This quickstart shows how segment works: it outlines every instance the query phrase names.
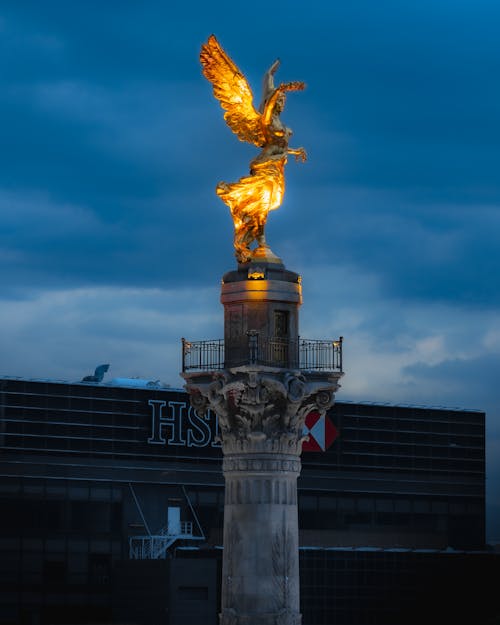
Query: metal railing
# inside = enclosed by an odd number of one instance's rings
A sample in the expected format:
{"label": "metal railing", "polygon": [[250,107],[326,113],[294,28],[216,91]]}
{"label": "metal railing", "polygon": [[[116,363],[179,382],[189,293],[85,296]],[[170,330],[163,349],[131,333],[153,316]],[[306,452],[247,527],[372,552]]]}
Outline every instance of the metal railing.
{"label": "metal railing", "polygon": [[201,370],[211,370],[222,369],[224,366],[224,340],[222,339],[192,342],[188,341],[182,337],[182,372],[192,369]]}
{"label": "metal railing", "polygon": [[314,340],[302,339],[300,342],[300,357],[299,368],[305,370],[342,371],[342,348],[343,336],[338,339],[333,341],[321,340]]}
{"label": "metal railing", "polygon": [[223,368],[254,364],[268,366],[294,369],[324,371],[337,371],[342,372],[342,348],[343,336],[336,340],[321,340],[299,339],[295,341],[286,338],[261,336],[255,331],[251,331],[246,334],[225,344],[223,339],[192,342],[182,338],[182,372],[193,370],[204,371],[218,370]]}
{"label": "metal railing", "polygon": [[129,559],[160,559],[165,558],[169,547],[174,544],[177,540],[204,540],[204,537],[193,536],[193,527],[191,522],[181,522],[173,531],[168,528],[163,528],[157,534],[129,537]]}

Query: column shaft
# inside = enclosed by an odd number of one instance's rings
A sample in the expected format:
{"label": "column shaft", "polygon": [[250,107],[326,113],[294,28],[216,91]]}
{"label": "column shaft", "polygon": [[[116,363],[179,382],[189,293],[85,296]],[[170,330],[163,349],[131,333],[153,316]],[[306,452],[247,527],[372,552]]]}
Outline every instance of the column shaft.
{"label": "column shaft", "polygon": [[224,547],[222,589],[221,625],[297,625],[301,622],[299,608],[297,483],[301,463],[297,456],[281,454],[232,454],[224,458],[224,472],[226,484],[224,519]]}

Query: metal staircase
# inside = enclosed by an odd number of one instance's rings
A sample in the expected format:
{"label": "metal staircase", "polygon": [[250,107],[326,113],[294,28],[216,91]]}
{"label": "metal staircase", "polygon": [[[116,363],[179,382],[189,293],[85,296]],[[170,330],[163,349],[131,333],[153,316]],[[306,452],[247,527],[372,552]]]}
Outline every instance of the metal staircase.
{"label": "metal staircase", "polygon": [[155,533],[151,532],[150,527],[143,512],[138,498],[131,482],[129,487],[138,511],[143,522],[143,525],[147,532],[147,535],[139,535],[129,536],[129,559],[165,559],[169,548],[178,540],[197,541],[202,540],[206,540],[204,533],[184,486],[182,486],[182,491],[193,517],[197,524],[200,535],[196,536],[193,533],[193,522],[181,521],[181,508],[178,506],[169,506],[167,510],[168,516],[167,526]]}
{"label": "metal staircase", "polygon": [[193,524],[190,522],[181,522],[170,532],[168,526],[155,534],[129,537],[129,559],[164,559],[170,546],[179,540],[204,540],[204,537],[193,535]]}

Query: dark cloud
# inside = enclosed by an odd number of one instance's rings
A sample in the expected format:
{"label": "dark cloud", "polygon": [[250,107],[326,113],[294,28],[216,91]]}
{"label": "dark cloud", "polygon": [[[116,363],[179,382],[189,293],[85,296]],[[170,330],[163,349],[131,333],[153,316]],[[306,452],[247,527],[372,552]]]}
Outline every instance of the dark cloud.
{"label": "dark cloud", "polygon": [[[481,409],[487,411],[490,415],[490,432],[500,438],[500,395],[498,387],[498,378],[500,370],[500,355],[496,353],[488,353],[472,358],[453,359],[430,365],[424,363],[414,364],[406,368],[404,372],[415,380],[415,384],[422,385],[424,395],[425,387],[429,386],[434,389],[437,381],[443,387],[439,395],[448,406],[455,398],[460,397],[460,407]],[[475,374],[480,371],[480,375]]]}

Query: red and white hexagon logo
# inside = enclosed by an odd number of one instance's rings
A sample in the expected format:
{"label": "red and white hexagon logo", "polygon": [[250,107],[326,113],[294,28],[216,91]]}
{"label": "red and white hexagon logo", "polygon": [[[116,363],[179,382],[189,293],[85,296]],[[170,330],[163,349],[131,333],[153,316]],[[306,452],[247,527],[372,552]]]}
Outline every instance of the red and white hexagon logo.
{"label": "red and white hexagon logo", "polygon": [[338,435],[338,431],[328,416],[324,415],[322,417],[318,411],[311,411],[306,417],[303,430],[303,434],[309,436],[309,440],[303,442],[302,450],[309,452],[324,452],[330,447]]}

